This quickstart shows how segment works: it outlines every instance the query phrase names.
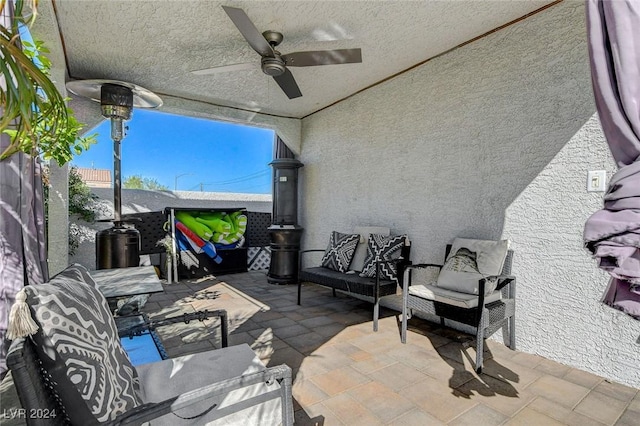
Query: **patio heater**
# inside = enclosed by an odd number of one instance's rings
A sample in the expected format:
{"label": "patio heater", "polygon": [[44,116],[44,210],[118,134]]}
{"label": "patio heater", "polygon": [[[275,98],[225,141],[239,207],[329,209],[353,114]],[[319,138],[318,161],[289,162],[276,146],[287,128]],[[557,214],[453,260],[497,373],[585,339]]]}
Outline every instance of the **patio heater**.
{"label": "patio heater", "polygon": [[294,158],[279,158],[270,163],[274,170],[273,197],[273,223],[268,229],[270,236],[271,258],[269,271],[267,275],[268,282],[272,284],[295,284],[298,280],[299,254],[300,244],[303,228],[297,224],[298,195],[298,169],[304,165]]}
{"label": "patio heater", "polygon": [[134,84],[112,80],[78,80],[69,82],[65,85],[69,91],[75,94],[100,102],[102,115],[111,120],[111,135],[114,145],[113,153],[114,167],[113,187],[114,191],[113,203],[114,207],[113,227],[97,232],[96,237],[96,269],[103,269],[139,266],[140,234],[136,229],[125,225],[126,221],[122,220],[121,209],[121,142],[124,137],[123,122],[130,119],[133,107],[155,108],[162,105],[162,100],[156,95],[150,91]]}

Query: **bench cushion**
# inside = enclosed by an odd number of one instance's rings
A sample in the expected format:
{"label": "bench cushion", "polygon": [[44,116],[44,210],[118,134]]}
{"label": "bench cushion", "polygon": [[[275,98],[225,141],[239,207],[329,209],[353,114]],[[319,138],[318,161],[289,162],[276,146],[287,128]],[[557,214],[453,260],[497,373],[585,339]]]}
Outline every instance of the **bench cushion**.
{"label": "bench cushion", "polygon": [[[476,295],[454,291],[442,288],[432,284],[428,284],[424,285],[411,285],[409,288],[409,296],[416,296],[425,299],[443,303],[467,309],[478,307],[478,295]],[[495,291],[486,297],[485,298],[485,304],[500,300],[501,296],[501,291]]]}
{"label": "bench cushion", "polygon": [[[313,282],[325,286],[352,293],[370,297],[374,297],[375,287],[375,278],[361,277],[357,273],[347,274],[342,273],[321,267],[304,268],[300,273],[300,280]],[[391,295],[396,293],[397,283],[393,280],[380,280],[380,296],[384,296]]]}
{"label": "bench cushion", "polygon": [[360,238],[355,250],[350,269],[359,273],[363,270],[367,253],[368,241],[370,235],[375,234],[387,236],[390,235],[390,229],[386,227],[373,226],[354,227],[354,233],[359,234]]}
{"label": "bench cushion", "polygon": [[54,280],[59,280],[70,279],[75,280],[88,285],[94,288],[98,288],[95,281],[88,271],[82,264],[75,263],[68,266],[63,270],[50,279],[50,282]]}

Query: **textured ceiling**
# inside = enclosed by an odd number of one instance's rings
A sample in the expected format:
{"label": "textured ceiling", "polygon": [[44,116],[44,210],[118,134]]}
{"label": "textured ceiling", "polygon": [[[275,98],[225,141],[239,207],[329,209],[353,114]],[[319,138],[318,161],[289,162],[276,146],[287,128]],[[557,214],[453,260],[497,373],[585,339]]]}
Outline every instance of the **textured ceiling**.
{"label": "textured ceiling", "polygon": [[[116,79],[136,83],[157,93],[286,117],[304,117],[358,91],[546,5],[551,1],[490,1],[486,0],[460,1],[187,1],[54,0],[54,4],[70,77],[74,79]],[[275,30],[284,33],[284,40],[278,48],[283,54],[298,51],[360,47],[362,51],[363,63],[299,68],[290,68],[303,94],[301,98],[289,100],[271,78],[260,71],[260,56],[251,49],[224,11],[222,5],[242,8],[260,31]],[[191,74],[192,70],[246,62],[256,63],[254,69],[199,76]]]}

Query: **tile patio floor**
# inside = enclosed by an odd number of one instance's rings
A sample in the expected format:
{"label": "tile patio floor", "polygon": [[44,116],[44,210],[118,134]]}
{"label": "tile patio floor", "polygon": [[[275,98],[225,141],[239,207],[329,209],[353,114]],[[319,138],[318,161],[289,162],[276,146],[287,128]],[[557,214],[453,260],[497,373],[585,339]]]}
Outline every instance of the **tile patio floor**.
{"label": "tile patio floor", "polygon": [[[248,272],[199,281],[191,280],[165,286],[165,293],[151,296],[143,311],[157,318],[178,313],[207,309],[226,309],[229,316],[229,345],[248,343],[268,366],[287,363],[294,372],[293,394],[296,424],[303,425],[503,425],[640,425],[640,394],[637,389],[604,380],[600,377],[533,355],[512,351],[499,343],[488,340],[483,374],[476,375],[473,368],[475,355],[470,336],[416,318],[411,320],[407,345],[400,342],[400,317],[397,312],[383,309],[378,333],[372,332],[372,305],[343,295],[332,296],[331,290],[311,284],[303,286],[302,307],[296,304],[297,286],[268,285],[264,272]],[[157,329],[171,357],[221,346],[217,320],[167,326]]]}
{"label": "tile patio floor", "polygon": [[[329,289],[309,284],[304,286],[302,307],[296,304],[297,286],[268,285],[264,272],[251,272],[165,285],[165,292],[151,296],[144,309],[153,319],[206,309],[226,309],[229,316],[229,345],[248,343],[268,366],[287,363],[294,373],[293,390],[295,417],[297,425],[555,425],[640,425],[640,393],[637,389],[604,380],[600,377],[533,355],[513,351],[492,340],[488,340],[483,374],[476,376],[473,366],[475,355],[470,336],[415,318],[411,320],[407,344],[400,344],[400,317],[396,311],[383,309],[378,333],[372,331],[372,305],[340,294],[335,298]],[[176,356],[220,347],[219,323],[217,319],[160,327],[158,331],[170,356]],[[0,415],[0,425],[22,424],[15,419],[10,421]],[[3,392],[2,408],[12,407],[7,394]]]}

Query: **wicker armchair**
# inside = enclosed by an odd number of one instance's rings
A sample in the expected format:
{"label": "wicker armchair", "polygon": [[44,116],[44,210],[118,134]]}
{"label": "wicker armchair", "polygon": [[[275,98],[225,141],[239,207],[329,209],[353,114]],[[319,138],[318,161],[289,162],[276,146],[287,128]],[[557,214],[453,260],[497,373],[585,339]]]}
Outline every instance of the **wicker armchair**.
{"label": "wicker armchair", "polygon": [[[180,375],[197,375],[210,378],[209,384],[200,387],[194,386],[158,400],[153,400],[157,394],[167,393],[163,386],[151,386],[144,391],[150,401],[101,424],[97,419],[91,424],[120,425],[139,425],[147,422],[151,425],[178,425],[219,424],[210,422],[220,419],[222,424],[227,424],[228,417],[235,413],[241,416],[234,421],[241,421],[252,405],[256,406],[275,400],[280,404],[280,413],[273,424],[293,425],[293,412],[291,390],[291,369],[284,364],[265,369],[247,344],[205,352],[176,359],[171,359],[137,367],[141,385],[164,383],[164,387],[171,389],[177,387],[171,382],[180,382]],[[74,425],[67,414],[75,407],[65,403],[58,393],[56,383],[43,365],[31,338],[20,338],[13,341],[8,353],[7,360],[20,402],[25,411],[27,425]],[[230,403],[228,398],[235,393],[235,400],[240,394],[247,397]],[[264,414],[266,410],[258,408],[251,414]],[[191,366],[197,367],[197,371],[188,372]],[[252,421],[261,422],[265,419],[261,417]],[[252,371],[243,374],[249,365]],[[189,411],[196,413],[186,418]],[[243,361],[247,361],[245,366],[239,366]]]}
{"label": "wicker armchair", "polygon": [[[431,264],[416,264],[408,266],[405,271],[403,290],[403,313],[401,337],[402,343],[406,343],[407,329],[407,321],[413,310],[439,316],[442,326],[447,319],[476,328],[476,372],[481,373],[483,365],[483,357],[484,339],[490,336],[498,330],[504,327],[508,328],[508,347],[515,350],[515,314],[516,278],[511,273],[513,250],[508,250],[501,275],[489,277],[479,280],[478,286],[479,290],[477,295],[472,295],[443,290],[428,296],[422,291],[418,291],[418,286],[411,287],[412,271],[424,268],[436,268],[441,269],[443,265]],[[497,279],[497,285],[494,291],[485,297],[485,286],[489,279]],[[447,245],[445,260],[449,255],[452,245]]]}
{"label": "wicker armchair", "polygon": [[129,318],[118,329],[103,293],[86,282],[86,270],[72,266],[46,283],[24,287],[18,294],[12,310],[9,328],[14,339],[7,354],[7,361],[28,425],[72,424],[81,426],[102,424],[167,426],[217,424],[293,424],[292,389],[292,370],[285,364],[267,369],[247,343],[173,358],[133,365],[120,339],[150,332],[156,327],[181,320],[190,321],[213,314],[221,317],[223,342],[226,346],[226,311],[194,313],[195,318],[190,315],[147,322],[139,318]]}

